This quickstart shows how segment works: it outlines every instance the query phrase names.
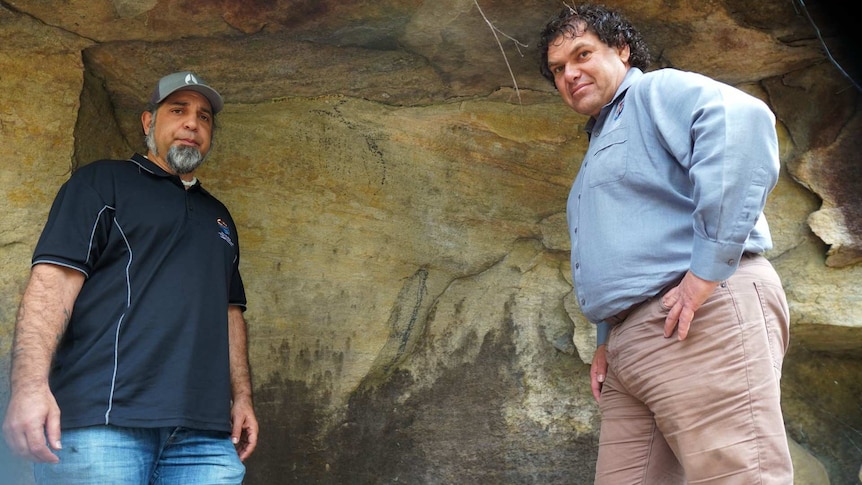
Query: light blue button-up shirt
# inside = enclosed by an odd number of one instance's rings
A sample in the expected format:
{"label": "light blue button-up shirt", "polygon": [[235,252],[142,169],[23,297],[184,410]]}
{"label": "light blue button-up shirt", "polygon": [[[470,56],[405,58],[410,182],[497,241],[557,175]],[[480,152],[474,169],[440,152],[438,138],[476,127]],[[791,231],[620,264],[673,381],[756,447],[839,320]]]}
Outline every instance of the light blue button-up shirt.
{"label": "light blue button-up shirt", "polygon": [[760,253],[773,247],[763,210],[768,193],[777,183],[779,168],[778,146],[774,115],[762,101],[737,89],[698,74],[665,68],[647,73],[632,67],[611,102],[588,125],[589,147],[568,198],[567,216],[571,240],[571,264],[576,294],[583,314],[598,326],[598,345],[605,343],[609,326],[604,320],[652,296],[690,270],[703,280],[724,281],[735,271],[743,251]]}

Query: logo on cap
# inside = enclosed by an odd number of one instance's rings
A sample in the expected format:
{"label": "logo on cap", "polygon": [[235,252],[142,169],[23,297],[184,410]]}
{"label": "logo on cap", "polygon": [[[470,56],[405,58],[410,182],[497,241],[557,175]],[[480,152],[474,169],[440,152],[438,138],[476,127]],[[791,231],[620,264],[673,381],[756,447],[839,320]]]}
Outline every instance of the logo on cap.
{"label": "logo on cap", "polygon": [[205,96],[209,101],[214,114],[222,110],[223,106],[223,100],[220,94],[215,90],[206,84],[193,73],[188,71],[180,71],[168,75],[160,79],[151,97],[151,103],[156,105],[162,102],[166,97],[175,92],[182,89],[186,89],[195,91]]}

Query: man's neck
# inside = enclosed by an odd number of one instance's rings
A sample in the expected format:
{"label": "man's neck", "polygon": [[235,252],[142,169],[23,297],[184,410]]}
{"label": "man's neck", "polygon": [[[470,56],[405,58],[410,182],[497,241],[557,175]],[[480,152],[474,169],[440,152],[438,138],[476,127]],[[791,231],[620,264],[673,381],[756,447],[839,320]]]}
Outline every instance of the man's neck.
{"label": "man's neck", "polygon": [[149,150],[145,157],[154,163],[168,173],[174,175],[178,175],[185,187],[187,189],[194,185],[197,181],[197,180],[193,172],[191,173],[179,175],[176,173],[162,157],[153,154]]}

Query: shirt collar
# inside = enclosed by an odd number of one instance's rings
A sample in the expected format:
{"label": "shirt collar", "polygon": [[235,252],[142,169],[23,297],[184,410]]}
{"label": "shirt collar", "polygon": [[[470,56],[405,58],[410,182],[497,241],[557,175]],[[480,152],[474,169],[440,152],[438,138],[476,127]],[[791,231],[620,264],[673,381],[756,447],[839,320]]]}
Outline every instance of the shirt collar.
{"label": "shirt collar", "polygon": [[[142,169],[149,173],[158,177],[171,179],[174,184],[186,190],[178,176],[169,173],[149,159],[145,156],[135,152],[129,160],[137,165]],[[205,191],[201,185],[199,178],[197,183],[187,190],[198,190]]]}
{"label": "shirt collar", "polygon": [[168,173],[163,169],[143,155],[136,153],[130,158],[130,162],[131,161],[139,166],[146,171],[154,175],[161,177],[171,177],[172,175]]}
{"label": "shirt collar", "polygon": [[592,132],[592,130],[598,119],[605,117],[610,110],[611,107],[616,104],[619,99],[624,95],[628,88],[643,76],[644,74],[642,70],[636,67],[632,67],[627,72],[623,81],[618,88],[612,100],[604,106],[597,117],[590,117],[590,118],[585,126],[585,130],[588,134]]}

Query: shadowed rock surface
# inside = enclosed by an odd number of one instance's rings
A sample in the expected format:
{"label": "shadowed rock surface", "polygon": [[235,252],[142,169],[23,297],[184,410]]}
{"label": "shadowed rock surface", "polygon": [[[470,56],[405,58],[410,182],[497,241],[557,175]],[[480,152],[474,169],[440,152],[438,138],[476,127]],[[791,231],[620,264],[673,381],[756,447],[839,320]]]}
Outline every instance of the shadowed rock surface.
{"label": "shadowed rock surface", "polygon": [[[204,185],[229,206],[238,225],[249,304],[250,350],[261,436],[258,450],[248,462],[247,484],[592,484],[600,418],[588,386],[595,330],[581,315],[572,296],[564,202],[586,146],[583,117],[572,112],[537,71],[537,33],[562,3],[536,0],[344,1],[71,0],[63,2],[0,0],[0,139],[5,155],[0,177],[0,343],[7,364],[17,305],[26,282],[31,254],[55,193],[74,168],[101,158],[125,158],[143,147],[139,115],[156,80],[167,72],[190,68],[224,94],[213,155],[198,175]],[[862,290],[862,189],[860,89],[831,62],[800,4],[788,0],[614,2],[642,29],[652,49],[654,65],[703,72],[766,100],[777,115],[783,174],[765,209],[776,245],[768,255],[782,276],[791,306],[791,349],[784,366],[783,401],[799,484],[856,484],[862,460]],[[808,10],[836,61],[859,83],[858,47],[844,31],[850,20],[832,13],[833,2],[808,2]],[[0,470],[13,484],[31,484],[27,468],[0,446]],[[8,397],[8,371],[0,373],[2,410]]]}

